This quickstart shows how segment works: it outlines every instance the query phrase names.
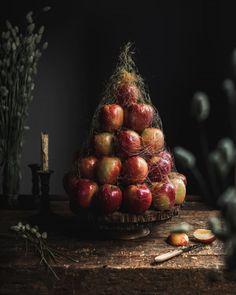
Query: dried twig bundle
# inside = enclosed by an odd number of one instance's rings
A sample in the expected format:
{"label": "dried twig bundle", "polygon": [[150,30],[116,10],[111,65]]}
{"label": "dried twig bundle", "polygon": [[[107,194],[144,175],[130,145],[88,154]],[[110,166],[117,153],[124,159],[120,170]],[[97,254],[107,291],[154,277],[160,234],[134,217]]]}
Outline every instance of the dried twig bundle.
{"label": "dried twig bundle", "polygon": [[[44,25],[37,29],[33,19],[33,13],[31,10],[26,16],[27,23],[25,31],[6,20],[6,30],[1,33],[0,42],[0,167],[4,165],[4,185],[3,190],[5,194],[14,194],[18,192],[19,186],[19,170],[21,150],[23,145],[23,135],[26,130],[29,130],[29,126],[26,125],[28,116],[28,110],[30,103],[33,99],[32,92],[35,86],[34,81],[34,77],[37,73],[38,63],[42,55],[42,51],[49,47],[47,42],[42,43],[42,39],[44,32]],[[51,8],[47,7],[46,12]]]}

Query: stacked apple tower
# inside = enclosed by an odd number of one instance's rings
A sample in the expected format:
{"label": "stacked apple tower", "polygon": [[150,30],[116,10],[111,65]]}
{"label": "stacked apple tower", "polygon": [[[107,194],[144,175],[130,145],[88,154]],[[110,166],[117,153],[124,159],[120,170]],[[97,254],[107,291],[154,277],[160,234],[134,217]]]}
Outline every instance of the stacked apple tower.
{"label": "stacked apple tower", "polygon": [[151,102],[150,98],[145,89],[143,79],[138,73],[132,57],[130,43],[121,52],[117,67],[108,84],[103,99],[95,113],[88,143],[85,147],[79,159],[75,161],[76,170],[68,173],[64,176],[64,187],[70,198],[72,211],[85,210],[94,210],[100,214],[111,214],[116,211],[127,212],[133,214],[143,214],[147,209],[158,210],[169,210],[175,206],[183,203],[186,195],[186,177],[174,171],[173,158],[166,148],[160,117]]}

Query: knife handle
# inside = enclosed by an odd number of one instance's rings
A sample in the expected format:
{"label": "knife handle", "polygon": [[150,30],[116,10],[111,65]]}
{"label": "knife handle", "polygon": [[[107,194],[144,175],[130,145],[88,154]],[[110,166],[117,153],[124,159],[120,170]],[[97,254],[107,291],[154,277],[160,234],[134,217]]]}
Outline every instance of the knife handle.
{"label": "knife handle", "polygon": [[171,251],[157,256],[154,258],[155,262],[160,263],[166,261],[183,253],[183,249],[179,249],[177,250]]}

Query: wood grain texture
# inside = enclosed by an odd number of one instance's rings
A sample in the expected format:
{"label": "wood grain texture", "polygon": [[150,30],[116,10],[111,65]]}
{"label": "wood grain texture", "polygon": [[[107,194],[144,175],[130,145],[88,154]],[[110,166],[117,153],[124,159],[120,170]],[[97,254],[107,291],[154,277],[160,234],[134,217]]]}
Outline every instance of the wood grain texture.
{"label": "wood grain texture", "polygon": [[[0,217],[0,294],[88,294],[151,294],[182,294],[221,294],[223,289],[224,294],[235,294],[236,284],[228,280],[228,276],[224,268],[224,249],[221,241],[215,241],[211,246],[207,246],[203,249],[184,254],[171,260],[158,265],[153,263],[154,257],[159,254],[164,253],[173,249],[170,245],[166,244],[165,240],[169,233],[171,227],[178,222],[187,221],[196,228],[206,227],[209,215],[218,215],[218,211],[208,211],[204,204],[188,203],[179,215],[162,224],[152,228],[151,235],[143,239],[132,241],[121,241],[111,240],[105,235],[97,232],[93,232],[85,226],[79,225],[77,217],[69,212],[68,202],[52,202],[53,211],[57,214],[48,219],[36,217],[36,211],[2,210]],[[48,231],[50,245],[79,260],[78,264],[65,261],[53,266],[61,279],[58,281],[40,265],[37,257],[31,252],[24,256],[24,244],[20,241],[15,239],[9,231],[9,227],[19,221],[26,222],[39,225],[41,229]]]}

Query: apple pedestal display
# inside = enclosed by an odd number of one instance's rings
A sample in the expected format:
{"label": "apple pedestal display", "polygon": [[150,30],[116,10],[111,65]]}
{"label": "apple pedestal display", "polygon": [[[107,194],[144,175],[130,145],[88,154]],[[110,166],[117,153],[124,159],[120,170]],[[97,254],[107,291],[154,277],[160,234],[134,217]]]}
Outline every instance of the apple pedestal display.
{"label": "apple pedestal display", "polygon": [[80,224],[85,224],[92,229],[105,231],[110,237],[129,240],[149,235],[151,225],[156,225],[178,214],[178,210],[185,200],[186,192],[186,178],[174,170],[174,159],[166,146],[162,123],[157,110],[153,104],[147,91],[142,78],[138,73],[132,57],[133,51],[129,42],[120,53],[117,66],[107,85],[100,103],[94,114],[88,138],[73,163],[73,168],[70,173],[66,174],[63,181],[65,190],[70,199],[71,210],[78,215]]}

